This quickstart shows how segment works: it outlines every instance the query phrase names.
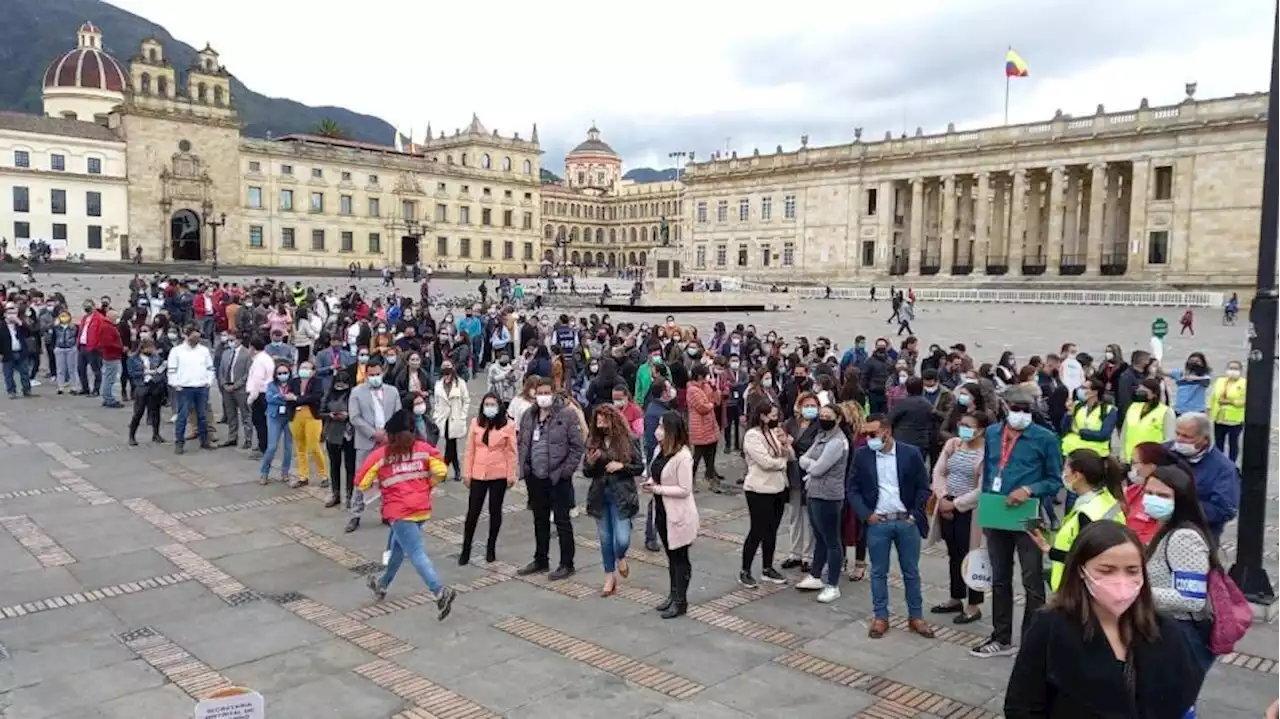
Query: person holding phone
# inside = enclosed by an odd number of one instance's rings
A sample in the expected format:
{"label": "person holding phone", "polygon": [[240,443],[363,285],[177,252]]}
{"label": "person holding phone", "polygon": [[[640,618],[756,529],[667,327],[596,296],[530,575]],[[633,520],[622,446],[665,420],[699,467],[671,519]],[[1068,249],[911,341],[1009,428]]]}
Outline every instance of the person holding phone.
{"label": "person holding phone", "polygon": [[688,608],[687,593],[692,574],[689,550],[698,533],[699,519],[693,491],[693,459],[686,422],[679,412],[670,410],[663,414],[654,434],[658,444],[648,467],[648,480],[641,486],[642,491],[655,497],[655,525],[668,559],[670,590],[667,598],[656,607],[664,619],[671,619],[684,615]]}
{"label": "person holding phone", "polygon": [[1078,498],[1064,519],[1051,544],[1040,528],[1029,528],[1027,532],[1050,561],[1050,589],[1056,592],[1061,583],[1067,555],[1081,530],[1092,522],[1109,520],[1125,524],[1124,504],[1122,504],[1124,471],[1116,460],[1108,455],[1100,456],[1091,448],[1080,448],[1071,452],[1067,459],[1063,475],[1066,488]]}

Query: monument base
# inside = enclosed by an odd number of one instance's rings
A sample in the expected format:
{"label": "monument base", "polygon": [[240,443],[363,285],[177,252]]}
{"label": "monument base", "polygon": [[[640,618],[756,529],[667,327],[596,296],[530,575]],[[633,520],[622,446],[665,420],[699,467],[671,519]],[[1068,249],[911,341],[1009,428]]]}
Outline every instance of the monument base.
{"label": "monument base", "polygon": [[632,305],[628,296],[616,296],[603,303],[604,307],[615,312],[652,313],[674,314],[680,312],[721,313],[777,311],[790,309],[790,294],[778,294],[739,292],[677,292],[646,292]]}

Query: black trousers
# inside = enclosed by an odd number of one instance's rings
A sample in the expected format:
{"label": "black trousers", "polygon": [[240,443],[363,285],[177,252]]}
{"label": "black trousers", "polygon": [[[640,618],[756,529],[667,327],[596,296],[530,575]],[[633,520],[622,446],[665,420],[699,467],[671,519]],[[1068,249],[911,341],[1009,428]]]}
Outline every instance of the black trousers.
{"label": "black trousers", "polygon": [[[102,356],[100,351],[87,351],[82,348],[78,355],[77,366],[81,387],[81,394],[100,394],[102,369]],[[90,389],[89,376],[90,368],[93,373],[93,381],[92,390]]]}
{"label": "black trousers", "polygon": [[471,547],[481,512],[485,507],[487,497],[488,520],[489,526],[487,548],[491,550],[495,549],[503,517],[502,508],[507,486],[507,479],[485,480],[477,480],[473,478],[469,485],[468,506],[465,518],[463,548],[468,551]]}
{"label": "black trousers", "polygon": [[1021,579],[1026,599],[1020,635],[1024,637],[1036,613],[1044,606],[1046,592],[1043,571],[1043,555],[1030,536],[1023,532],[988,529],[985,534],[992,570],[992,607],[993,639],[1003,644],[1011,644],[1014,607],[1012,580],[1015,553],[1021,570]]}
{"label": "black trousers", "polygon": [[955,512],[952,519],[938,516],[940,532],[948,551],[948,560],[950,580],[950,597],[954,600],[966,600],[969,605],[980,605],[983,600],[983,593],[969,589],[963,580],[962,563],[970,548],[971,524],[974,520],[973,511]]}
{"label": "black trousers", "polygon": [[740,432],[740,422],[742,415],[742,409],[740,406],[731,404],[726,406],[726,423],[723,431],[725,451],[729,452],[735,449],[741,450]]}
{"label": "black trousers", "polygon": [[692,568],[689,553],[690,545],[672,549],[669,545],[665,512],[662,507],[662,499],[655,499],[656,514],[655,521],[656,529],[668,560],[670,596],[677,604],[687,606],[688,600],[688,588],[691,582]]}
{"label": "black trousers", "polygon": [[160,436],[161,405],[166,393],[164,385],[135,390],[133,398],[133,413],[129,425],[129,437],[133,439],[145,413],[149,412],[149,422],[153,431],[153,436]]}
{"label": "black trousers", "polygon": [[718,441],[703,445],[694,445],[692,453],[693,457],[693,475],[696,477],[699,464],[701,460],[705,460],[706,466],[705,476],[708,480],[721,477],[716,470],[715,463],[718,447]]}
{"label": "black trousers", "polygon": [[772,567],[776,546],[777,534],[785,512],[789,492],[785,491],[772,494],[744,491],[749,514],[749,530],[743,545],[742,560],[742,571],[750,573],[757,549],[761,548],[761,570]]}
{"label": "black trousers", "polygon": [[257,448],[259,452],[265,453],[267,446],[267,431],[266,404],[265,395],[259,395],[251,405],[251,414],[257,440]]}
{"label": "black trousers", "polygon": [[[354,476],[356,469],[356,454],[353,441],[349,439],[340,444],[336,443],[326,443],[332,497],[335,501],[342,502],[342,490],[345,486],[346,502],[350,503],[354,488]],[[341,475],[345,468],[345,480]]]}
{"label": "black trousers", "polygon": [[574,568],[575,543],[570,515],[574,502],[572,481],[568,478],[555,483],[550,480],[530,476],[526,482],[530,507],[533,513],[535,540],[535,550],[534,561],[541,565],[549,565],[549,552],[551,520],[553,515],[556,528],[560,555],[559,566]]}
{"label": "black trousers", "polygon": [[[452,466],[454,472],[453,476],[455,480],[461,480],[460,460],[460,456],[457,439],[443,439],[444,448],[443,457],[446,465]],[[447,432],[448,421],[446,427],[442,428],[442,432]]]}

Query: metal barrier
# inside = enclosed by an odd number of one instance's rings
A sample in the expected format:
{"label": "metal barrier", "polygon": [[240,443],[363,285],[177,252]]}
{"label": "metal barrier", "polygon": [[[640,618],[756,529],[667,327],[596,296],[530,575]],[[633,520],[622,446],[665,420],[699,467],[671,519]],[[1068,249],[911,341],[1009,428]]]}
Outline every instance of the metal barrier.
{"label": "metal barrier", "polygon": [[[1223,292],[1134,291],[1079,290],[1059,289],[1030,290],[947,288],[918,287],[913,290],[918,301],[962,303],[1033,304],[1066,305],[1195,307],[1221,308],[1226,301]],[[743,281],[737,278],[720,277],[721,285],[727,291],[771,292],[771,285]],[[830,291],[829,299],[870,301],[869,288],[832,287]],[[820,299],[829,298],[825,287],[799,287],[791,286],[786,288],[789,295],[797,299]]]}

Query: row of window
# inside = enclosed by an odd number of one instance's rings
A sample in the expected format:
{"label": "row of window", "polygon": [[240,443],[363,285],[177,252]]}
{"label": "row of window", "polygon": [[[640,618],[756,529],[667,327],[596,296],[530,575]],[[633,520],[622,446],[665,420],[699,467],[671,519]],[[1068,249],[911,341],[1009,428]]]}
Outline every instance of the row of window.
{"label": "row of window", "polygon": [[[761,197],[759,212],[759,220],[769,222],[772,218],[772,196]],[[792,220],[796,218],[796,199],[794,194],[784,196],[783,215],[785,219]],[[728,222],[729,216],[729,200],[718,200],[716,208],[716,222],[721,223]],[[751,203],[749,199],[741,198],[738,204],[738,221],[743,222],[749,221],[751,216]],[[698,223],[708,223],[708,206],[706,201],[698,201],[696,208],[696,218]]]}
{"label": "row of window", "polygon": [[[312,229],[310,250],[314,252],[327,252],[328,234],[325,229]],[[281,250],[298,250],[296,228],[287,227],[281,229],[280,246]],[[249,225],[249,248],[262,249],[265,245],[263,225]],[[355,232],[342,230],[338,235],[340,253],[355,253]],[[376,255],[383,254],[381,233],[371,231],[367,236],[366,253]],[[457,238],[457,258],[472,259],[472,238]],[[436,256],[449,258],[451,244],[448,236],[438,236],[436,240]],[[480,243],[479,259],[494,259],[494,240],[484,238]],[[502,241],[502,260],[515,260],[515,243],[509,240]],[[532,242],[522,242],[522,260],[529,261],[533,259],[534,247]]]}
{"label": "row of window", "polygon": [[544,215],[568,216],[602,220],[635,219],[669,217],[678,217],[682,211],[682,201],[669,200],[621,205],[599,206],[577,203],[545,201],[543,209]]}
{"label": "row of window", "polygon": [[[655,243],[661,239],[660,228],[644,226],[639,228],[609,228],[608,233],[609,243],[616,243],[620,240],[626,242],[629,236],[630,242],[648,243],[652,239]],[[558,227],[548,224],[544,228],[544,239],[548,241],[567,241],[571,244],[580,241],[591,242],[593,237],[593,228],[566,227],[562,225]],[[678,241],[682,238],[680,225],[673,224],[669,226],[669,240]],[[604,243],[605,232],[603,228],[594,228],[594,242]]]}
{"label": "row of window", "polygon": [[[67,171],[67,159],[64,154],[56,153],[49,153],[47,170],[60,172]],[[17,168],[31,168],[31,152],[26,150],[13,150],[13,165]],[[86,174],[102,174],[102,159],[97,157],[87,157],[85,169]]]}
{"label": "row of window", "polygon": [[[228,93],[221,85],[213,85],[211,94],[208,84],[199,81],[194,88],[188,86],[188,94],[190,99],[201,104],[209,104],[211,99],[215,106],[222,107],[229,100]],[[156,77],[156,94],[162,97],[169,97],[168,78],[162,74]],[[143,72],[140,77],[140,90],[143,95],[151,95],[151,77],[149,73]]]}
{"label": "row of window", "polygon": [[[292,176],[296,173],[293,164],[281,163],[279,170],[280,175]],[[252,160],[248,164],[250,173],[262,173],[262,161]],[[341,182],[348,183],[353,182],[353,172],[342,169],[339,176]],[[316,179],[323,179],[325,176],[323,168],[316,168],[310,169],[310,177]],[[379,175],[370,173],[367,177],[367,185],[379,185]],[[523,164],[524,174],[528,175],[532,173],[532,163],[526,159]],[[482,158],[482,168],[490,169],[490,157],[487,153]],[[503,171],[511,171],[511,158],[505,157],[503,161]],[[462,153],[462,165],[467,167],[467,154]],[[445,183],[440,182],[437,189],[441,191],[445,190]],[[453,164],[451,156],[447,164]],[[488,194],[488,187],[484,191]]]}
{"label": "row of window", "polygon": [[[761,244],[758,248],[761,267],[767,267],[778,264],[780,259],[782,267],[793,267],[795,263],[795,246],[793,242],[783,242],[780,256],[774,252],[770,244]],[[728,246],[724,244],[715,245],[714,252],[715,267],[720,268],[728,267]],[[700,244],[695,247],[694,264],[696,268],[702,269],[707,267],[707,245]],[[745,245],[737,245],[736,267],[742,268],[749,266],[749,248]]]}
{"label": "row of window", "polygon": [[[12,212],[17,213],[31,213],[30,190],[27,186],[13,186],[12,191]],[[68,215],[68,208],[67,191],[63,189],[50,189],[50,213],[56,215]],[[100,217],[102,213],[102,197],[99,191],[85,191],[85,215],[92,217]]]}
{"label": "row of window", "polygon": [[[98,250],[103,249],[103,228],[99,225],[87,225],[86,230],[87,249]],[[13,226],[13,232],[15,239],[31,239],[31,224],[26,221],[14,221]],[[52,223],[49,240],[68,240],[68,225],[64,223]]]}
{"label": "row of window", "polygon": [[[482,153],[480,156],[479,166],[484,170],[494,169],[492,157],[487,153]],[[510,157],[504,156],[500,163],[500,169],[504,172],[511,172],[513,168],[513,163]],[[531,175],[533,169],[532,162],[527,159],[522,162],[522,173],[525,175]],[[460,154],[460,165],[464,167],[470,167],[470,159],[468,153],[464,152]],[[449,154],[445,156],[446,165],[451,165],[455,164],[453,155]],[[439,162],[439,156],[432,157],[432,162]]]}
{"label": "row of window", "polygon": [[[248,207],[252,209],[265,209],[262,187],[249,186],[247,196]],[[279,210],[289,212],[295,211],[294,189],[281,189],[279,196]],[[355,216],[353,195],[339,194],[338,215]],[[310,192],[309,212],[320,213],[325,212],[325,192]],[[417,202],[405,200],[401,202],[400,218],[418,220]],[[372,197],[367,199],[367,217],[382,217],[380,198]],[[435,209],[434,222],[443,223],[449,222],[448,205],[437,203]],[[471,207],[465,205],[458,208],[457,224],[471,224]],[[480,221],[481,226],[495,226],[492,208],[481,208]],[[515,228],[514,217],[514,210],[501,210],[501,227]],[[533,229],[533,212],[525,211],[522,218],[522,229]]]}

